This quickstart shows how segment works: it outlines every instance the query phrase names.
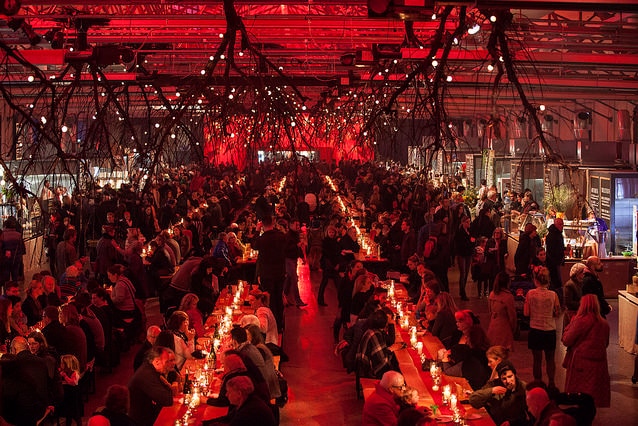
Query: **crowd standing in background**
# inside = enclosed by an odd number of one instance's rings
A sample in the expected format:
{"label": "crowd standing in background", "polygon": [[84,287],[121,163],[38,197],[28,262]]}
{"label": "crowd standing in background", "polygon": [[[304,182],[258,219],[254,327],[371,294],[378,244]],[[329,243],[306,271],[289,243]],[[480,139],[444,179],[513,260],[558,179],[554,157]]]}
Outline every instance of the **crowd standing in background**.
{"label": "crowd standing in background", "polygon": [[[462,186],[462,175],[434,181],[421,171],[354,161],[314,164],[304,161],[265,165],[245,174],[230,166],[170,170],[140,190],[124,183],[119,189],[94,186],[85,194],[48,199],[46,245],[49,264],[26,285],[22,258],[26,252],[17,221],[8,218],[0,235],[3,297],[0,301],[0,342],[11,355],[2,358],[2,365],[20,365],[21,340],[33,336],[40,373],[23,374],[42,383],[42,398],[2,405],[5,419],[27,411],[36,419],[64,414],[70,421],[92,414],[82,411],[81,391],[93,380],[95,368],[110,371],[118,365],[120,353],[146,336],[129,385],[131,424],[151,424],[162,406],[172,405],[171,382],[180,381],[183,362],[197,355],[195,340],[208,330],[207,320],[222,289],[240,279],[260,285],[250,296],[255,312],[253,338],[243,328],[233,334],[235,352],[245,364],[261,366],[261,377],[246,373],[247,380],[228,378],[227,385],[238,407],[230,416],[254,419],[254,413],[272,409],[273,423],[280,417],[268,398],[257,398],[260,388],[273,398],[282,396],[273,387],[272,354],[282,354],[281,341],[288,305],[302,310],[306,305],[299,295],[297,265],[301,261],[322,273],[318,296],[319,308],[338,302],[340,311],[333,325],[335,343],[349,371],[379,379],[373,402],[365,401],[364,422],[383,405],[392,419],[401,417],[399,400],[408,390],[403,385],[394,353],[394,317],[377,282],[390,270],[407,274],[406,287],[421,323],[448,348],[443,357],[447,374],[466,377],[478,393],[470,402],[491,409],[494,419],[506,419],[516,425],[522,413],[524,385],[511,364],[488,366],[488,348],[495,344],[510,350],[518,325],[510,283],[512,273],[534,282],[536,288],[527,293],[524,314],[530,317],[529,347],[534,357],[534,380],[541,380],[544,354],[550,395],[558,389],[555,373],[556,319],[565,305],[570,317],[562,342],[568,347],[566,391],[591,393],[599,407],[609,405],[609,380],[605,350],[610,332],[604,317],[609,311],[598,275],[602,266],[598,258],[590,258],[563,287],[558,271],[565,258],[561,219],[554,220],[544,244],[531,222],[521,231],[516,252],[508,254],[505,218],[513,211],[526,214],[540,210],[528,189],[522,194],[499,194],[495,186],[480,185],[477,205],[465,204],[472,191]],[[458,309],[450,292],[448,273],[453,265],[459,269],[459,299],[466,302],[470,297],[487,298],[490,313],[488,328],[470,311]],[[144,300],[159,296],[161,312],[167,315],[166,330],[146,328]],[[365,232],[387,264],[368,270],[358,256]],[[112,405],[114,399],[129,397],[123,389],[112,388],[101,416],[126,416],[126,411]],[[582,377],[580,359],[591,359],[590,368],[600,372],[595,382]],[[249,249],[258,251],[255,270],[238,265]],[[337,287],[338,301],[327,301],[324,292],[331,283]],[[532,414],[546,401],[535,394]],[[23,281],[27,298],[22,298],[18,281]],[[545,246],[546,262],[536,255]],[[513,257],[514,271],[507,269],[509,256]],[[4,385],[17,377],[2,375]],[[595,335],[583,335],[586,329],[596,329]],[[508,391],[508,401],[495,397]]]}

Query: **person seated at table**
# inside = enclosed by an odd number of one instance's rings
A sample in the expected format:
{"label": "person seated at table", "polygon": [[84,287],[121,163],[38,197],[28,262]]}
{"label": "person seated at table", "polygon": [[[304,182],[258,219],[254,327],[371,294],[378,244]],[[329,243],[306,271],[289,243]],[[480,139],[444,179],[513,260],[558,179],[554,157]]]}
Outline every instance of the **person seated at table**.
{"label": "person seated at table", "polygon": [[104,406],[97,409],[95,413],[88,419],[88,426],[136,426],[136,424],[128,415],[130,403],[130,396],[128,388],[126,386],[114,384],[109,387],[104,398]]}
{"label": "person seated at table", "polygon": [[422,279],[417,270],[419,259],[417,255],[413,255],[409,257],[407,262],[408,278],[406,285],[406,289],[408,293],[408,297],[410,302],[416,304],[420,298],[421,292]]}
{"label": "person seated at table", "polygon": [[227,381],[235,377],[242,376],[248,377],[252,382],[255,388],[255,393],[265,402],[270,403],[270,394],[268,384],[260,377],[255,377],[247,368],[241,356],[234,350],[224,352],[222,361],[224,373],[218,396],[210,398],[206,401],[208,405],[219,407],[225,407],[231,405],[227,397]]}
{"label": "person seated at table", "polygon": [[189,328],[189,317],[184,311],[174,311],[168,321],[166,327],[168,331],[172,332],[174,337],[175,357],[175,363],[178,369],[181,370],[186,360],[193,359],[193,353],[195,350],[195,330]]}
{"label": "person seated at table", "polygon": [[382,376],[380,381],[375,385],[375,389],[369,397],[365,401],[362,417],[362,426],[386,426],[397,425],[400,408],[399,399],[406,388],[405,380],[402,374],[396,371],[387,371]]}
{"label": "person seated at table", "polygon": [[270,297],[270,293],[255,289],[250,292],[247,299],[254,311],[255,316],[259,319],[260,331],[265,334],[265,343],[273,353],[273,354],[278,355],[281,350],[279,343],[278,328],[274,315],[269,307]]}
{"label": "person seated at table", "polygon": [[148,327],[146,334],[146,338],[135,355],[133,363],[133,367],[134,371],[138,369],[142,364],[147,353],[155,344],[157,338],[161,331],[160,326],[152,325]]}
{"label": "person seated at table", "polygon": [[[229,402],[237,407],[232,414],[228,416],[228,421],[220,424],[227,424],[233,426],[251,425],[272,426],[276,425],[275,418],[269,406],[261,399],[256,395],[254,385],[248,377],[238,376],[227,381],[227,393]],[[202,422],[206,426],[220,423],[215,419]]]}
{"label": "person seated at table", "polygon": [[281,397],[281,393],[278,376],[276,370],[273,355],[265,344],[263,336],[258,325],[252,324],[245,327],[247,333],[248,341],[258,349],[264,361],[266,374],[264,377],[269,387],[271,400]]}
{"label": "person seated at table", "polygon": [[340,309],[338,314],[333,324],[333,336],[335,345],[339,342],[339,335],[342,327],[347,329],[350,320],[350,316],[354,283],[357,278],[362,275],[367,274],[362,262],[355,260],[348,265],[343,276],[340,279],[337,287],[338,289],[338,301]]}
{"label": "person seated at table", "polygon": [[515,367],[510,361],[503,361],[496,368],[498,378],[491,380],[484,386],[480,389],[473,392],[469,397],[469,401],[472,407],[479,409],[485,407],[488,412],[496,424],[500,425],[506,422],[510,426],[524,426],[528,424],[526,398],[526,383],[518,378]]}
{"label": "person seated at table", "polygon": [[441,288],[440,284],[436,278],[432,278],[423,282],[421,289],[421,295],[416,305],[416,311],[420,313],[425,311],[426,307],[435,304],[436,297],[441,293]]}
{"label": "person seated at table", "polygon": [[448,292],[441,292],[435,299],[435,304],[437,307],[437,313],[431,329],[432,335],[438,338],[447,349],[458,343],[461,336],[461,334],[456,325],[455,313],[457,308],[453,298]]}
{"label": "person seated at table", "polygon": [[190,325],[192,326],[196,333],[196,337],[204,337],[205,333],[204,322],[203,314],[198,308],[199,297],[193,293],[186,293],[181,300],[178,310],[181,311],[186,312],[189,318]]}
{"label": "person seated at table", "polygon": [[21,310],[26,316],[28,326],[30,327],[35,325],[42,319],[43,309],[46,305],[41,305],[41,296],[43,293],[43,284],[38,280],[32,280],[28,289],[27,290],[27,296],[21,305]]}
{"label": "person seated at table", "polygon": [[156,346],[149,351],[146,360],[135,372],[128,383],[128,387],[130,394],[130,416],[138,426],[149,426],[153,425],[163,407],[170,407],[173,403],[173,392],[171,386],[165,376],[175,367],[175,354],[169,349],[164,347]]}
{"label": "person seated at table", "polygon": [[382,310],[377,310],[370,315],[369,322],[369,328],[363,335],[358,347],[356,355],[356,368],[361,378],[362,377],[380,378],[385,372],[390,370],[399,371],[398,363],[395,355],[386,344],[386,337],[384,333],[388,322],[388,315]]}
{"label": "person seated at table", "polygon": [[534,425],[550,425],[573,426],[577,425],[576,419],[560,409],[550,398],[546,389],[535,384],[541,381],[535,381],[527,385],[526,399],[526,403],[529,413],[535,420]]}
{"label": "person seated at table", "polygon": [[39,297],[40,303],[43,308],[47,306],[61,306],[62,302],[60,298],[60,289],[56,282],[56,279],[51,275],[44,275],[42,278],[43,290],[43,294]]}
{"label": "person seated at table", "polygon": [[497,369],[500,363],[508,360],[510,350],[502,346],[496,345],[491,347],[486,351],[486,355],[488,363],[488,367],[492,370],[492,374],[489,380],[499,379],[499,375]]}
{"label": "person seated at table", "polygon": [[399,415],[398,420],[397,426],[411,426],[415,425],[420,426],[436,426],[437,424],[436,420],[432,418],[431,414],[427,414],[427,408],[425,413],[423,409],[424,408],[410,407],[402,410]]}
{"label": "person seated at table", "polygon": [[463,377],[467,379],[473,389],[477,389],[483,386],[489,378],[491,373],[487,365],[486,350],[490,347],[485,333],[481,327],[478,318],[469,310],[464,310],[455,312],[456,323],[458,328],[462,333],[459,342],[448,351],[443,358],[443,370],[445,374],[452,376]]}
{"label": "person seated at table", "polygon": [[354,323],[359,313],[372,296],[375,288],[373,284],[373,279],[368,273],[355,278],[352,294],[352,300],[350,308],[350,323]]}
{"label": "person seated at table", "polygon": [[236,350],[237,350],[240,355],[249,369],[249,370],[254,370],[254,366],[265,380],[270,376],[263,357],[258,349],[249,342],[247,331],[243,328],[236,326],[230,331],[231,339],[231,347]]}

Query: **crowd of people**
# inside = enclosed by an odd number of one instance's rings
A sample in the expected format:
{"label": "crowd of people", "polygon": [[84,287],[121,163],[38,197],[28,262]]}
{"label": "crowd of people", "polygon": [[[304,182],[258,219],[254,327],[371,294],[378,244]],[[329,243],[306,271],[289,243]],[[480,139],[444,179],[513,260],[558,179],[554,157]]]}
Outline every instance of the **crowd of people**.
{"label": "crowd of people", "polygon": [[[229,415],[214,421],[234,425],[258,415],[267,425],[279,422],[278,406],[272,402],[282,397],[272,355],[286,357],[280,345],[288,306],[305,307],[298,288],[297,265],[300,260],[322,275],[317,298],[320,308],[327,307],[326,290],[331,282],[336,286],[338,313],[333,324],[334,343],[347,371],[380,380],[375,397],[366,401],[363,424],[396,424],[404,411],[402,424],[425,424],[430,413],[416,414],[413,390],[403,385],[395,355],[394,313],[387,302],[387,290],[378,285],[379,275],[391,270],[407,276],[405,285],[421,326],[440,339],[447,350],[440,357],[445,374],[465,377],[478,392],[471,404],[486,407],[495,420],[528,421],[525,406],[536,419],[554,410],[546,395],[556,395],[555,374],[556,319],[567,309],[563,343],[568,347],[566,392],[585,392],[593,397],[597,407],[609,406],[609,380],[606,357],[609,328],[603,316],[611,309],[604,299],[599,275],[602,264],[596,256],[572,271],[570,281],[563,286],[559,269],[565,258],[561,218],[554,219],[544,243],[531,223],[521,233],[512,271],[507,268],[509,256],[502,218],[514,210],[526,214],[539,209],[530,192],[499,194],[495,187],[480,186],[477,206],[467,205],[468,193],[459,176],[435,183],[416,171],[346,160],[337,165],[302,163],[270,164],[244,175],[231,167],[200,170],[175,169],[140,193],[125,184],[118,191],[108,186],[94,189],[93,197],[66,198],[47,207],[50,219],[46,242],[49,267],[32,277],[22,298],[19,281],[24,279],[21,259],[25,252],[17,221],[5,220],[1,241],[4,296],[0,301],[0,340],[11,354],[2,363],[43,366],[28,378],[45,383],[37,409],[27,407],[37,401],[18,401],[20,395],[3,394],[2,417],[11,422],[29,412],[35,420],[52,415],[80,423],[83,414],[81,392],[96,368],[111,369],[118,365],[119,353],[146,336],[136,358],[136,371],[129,383],[131,424],[152,424],[162,406],[172,405],[172,383],[181,383],[185,361],[201,355],[196,339],[212,332],[215,326],[209,319],[222,288],[243,279],[260,286],[248,299],[256,312],[231,331],[232,348],[224,353],[225,375],[222,395],[208,403],[230,405]],[[510,286],[510,271],[534,284],[525,299],[524,314],[530,318],[529,347],[533,354],[535,387],[527,390],[506,358],[519,327]],[[453,265],[459,270],[458,297],[462,303],[474,294],[489,303],[490,321],[486,330],[472,311],[458,307],[450,291],[449,272]],[[363,232],[387,264],[374,274],[359,255]],[[146,327],[144,300],[159,296],[161,312],[166,316],[165,328]],[[126,415],[119,406],[126,393],[121,387],[110,388],[106,408],[94,418]],[[392,405],[392,422],[376,420],[375,403]],[[103,231],[94,245],[86,238],[88,225]],[[243,260],[250,249],[259,251],[254,269]],[[541,386],[543,357],[546,365],[546,389]],[[600,371],[594,379],[583,371]]]}

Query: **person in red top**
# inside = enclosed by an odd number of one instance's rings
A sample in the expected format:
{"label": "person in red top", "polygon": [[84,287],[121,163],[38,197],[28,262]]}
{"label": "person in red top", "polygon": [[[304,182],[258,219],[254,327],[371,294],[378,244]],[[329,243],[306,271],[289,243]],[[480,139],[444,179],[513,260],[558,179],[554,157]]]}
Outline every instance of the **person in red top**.
{"label": "person in red top", "polygon": [[375,391],[366,399],[363,410],[362,423],[363,426],[396,426],[398,422],[398,418],[400,407],[398,400],[401,396],[406,386],[403,375],[395,371],[387,371],[382,377],[379,383],[376,384]]}

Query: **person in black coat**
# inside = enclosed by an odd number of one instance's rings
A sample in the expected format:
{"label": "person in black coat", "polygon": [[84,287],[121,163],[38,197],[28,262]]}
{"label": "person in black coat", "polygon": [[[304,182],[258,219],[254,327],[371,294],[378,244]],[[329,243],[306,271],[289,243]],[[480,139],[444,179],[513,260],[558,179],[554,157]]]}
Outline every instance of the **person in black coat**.
{"label": "person in black coat", "polygon": [[521,276],[530,276],[530,264],[536,253],[536,249],[541,246],[540,238],[538,237],[536,226],[531,223],[525,224],[524,232],[519,237],[519,243],[515,253],[514,260],[516,271],[516,275]]}
{"label": "person in black coat", "polygon": [[257,275],[261,287],[271,295],[270,306],[279,328],[283,331],[284,325],[283,284],[286,272],[285,259],[286,235],[282,232],[274,227],[273,217],[269,216],[265,216],[262,220],[262,224],[265,232],[255,240],[253,244],[253,248],[259,251],[257,262]]}
{"label": "person in black coat", "polygon": [[324,295],[329,279],[333,279],[336,284],[339,277],[338,273],[339,269],[340,251],[339,241],[337,239],[337,229],[332,225],[327,228],[325,237],[322,241],[322,253],[320,262],[322,270],[322,278],[319,289],[318,296],[318,304],[321,306],[326,306]]}
{"label": "person in black coat", "polygon": [[546,262],[550,275],[550,289],[556,291],[559,297],[561,304],[563,303],[562,290],[562,281],[560,269],[565,262],[565,248],[563,235],[562,233],[564,224],[563,219],[557,217],[552,225],[549,226],[545,242],[546,248]]}
{"label": "person in black coat", "polygon": [[146,360],[135,372],[129,381],[128,386],[131,398],[129,416],[140,426],[149,426],[153,425],[159,414],[162,407],[167,407],[173,405],[173,396],[171,386],[165,377],[175,367],[175,355],[172,350],[162,347],[155,347],[150,350]]}
{"label": "person in black coat", "polygon": [[2,412],[0,414],[5,420],[13,424],[24,426],[34,426],[46,415],[47,411],[52,409],[52,401],[50,401],[49,382],[49,375],[47,366],[45,361],[39,357],[31,354],[28,348],[27,341],[24,337],[18,336],[11,342],[11,351],[12,355],[3,357],[0,363],[0,370],[2,394],[1,401]]}
{"label": "person in black coat", "polygon": [[583,277],[582,290],[582,295],[593,294],[597,296],[600,306],[600,312],[602,317],[605,318],[606,316],[612,309],[605,299],[603,286],[598,274],[603,271],[603,264],[597,256],[591,256],[585,261],[586,269]]}
{"label": "person in black coat", "polygon": [[470,233],[470,217],[464,217],[461,221],[461,225],[455,234],[453,246],[460,275],[459,280],[459,286],[460,296],[462,300],[468,300],[466,293],[466,285],[468,276],[470,269],[471,260],[476,240]]}
{"label": "person in black coat", "polygon": [[[275,420],[274,415],[270,407],[261,399],[256,395],[254,386],[250,378],[243,376],[239,376],[229,379],[226,386],[229,402],[237,407],[228,424],[233,426],[248,425],[275,426]],[[209,425],[213,423],[205,421],[203,425]]]}
{"label": "person in black coat", "polygon": [[58,308],[54,306],[49,306],[44,309],[43,320],[43,326],[42,332],[49,346],[54,348],[58,352],[64,348],[64,343],[66,338],[65,333],[65,328],[59,321],[59,315]]}

